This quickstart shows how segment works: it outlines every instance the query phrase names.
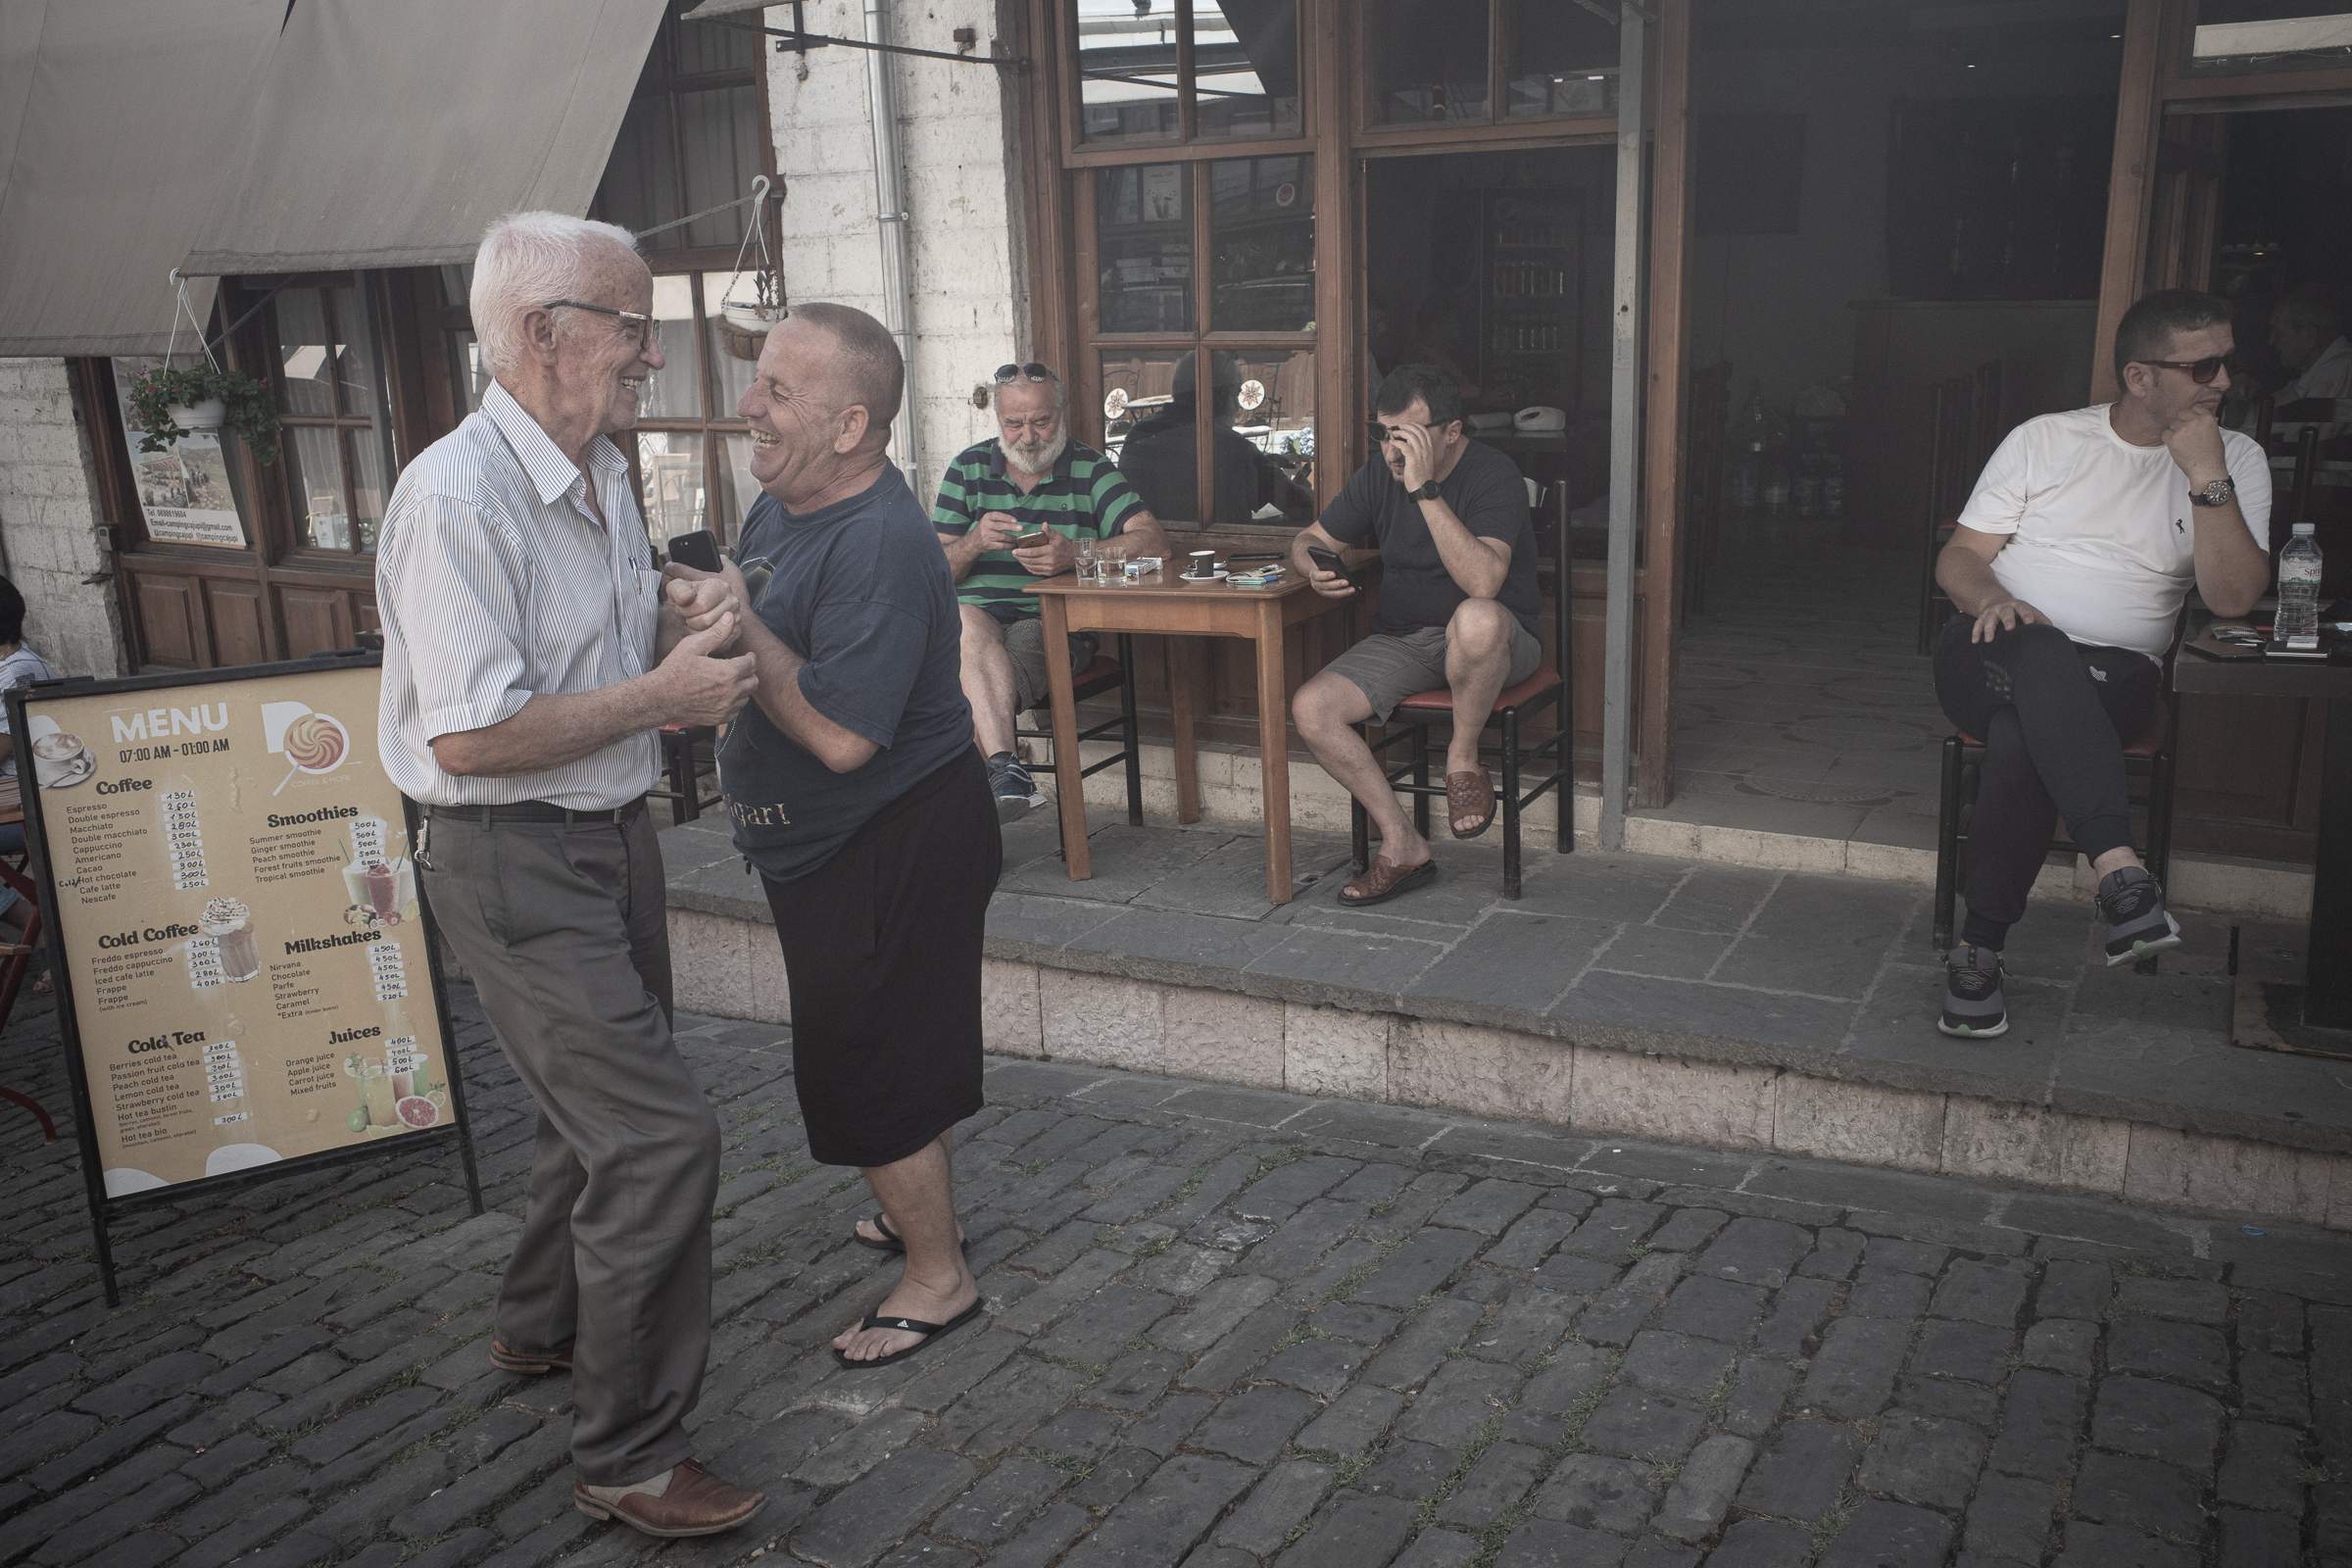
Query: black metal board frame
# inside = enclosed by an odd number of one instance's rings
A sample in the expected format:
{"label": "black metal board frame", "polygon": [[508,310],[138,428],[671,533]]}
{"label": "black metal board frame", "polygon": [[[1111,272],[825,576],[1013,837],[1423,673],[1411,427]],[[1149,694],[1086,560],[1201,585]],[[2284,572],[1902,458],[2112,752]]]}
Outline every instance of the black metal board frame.
{"label": "black metal board frame", "polygon": [[[51,972],[61,978],[54,990],[74,1104],[73,1114],[99,1270],[109,1307],[121,1304],[107,1223],[134,1211],[383,1156],[386,1152],[376,1144],[318,1152],[236,1172],[180,1183],[124,1198],[111,1198],[105,1191],[89,1088],[52,867],[47,851],[40,788],[22,789],[30,868],[40,894]],[[381,665],[381,654],[354,648],[296,661],[107,680],[79,679],[40,681],[5,694],[11,734],[26,734],[27,700],[128,694]],[[449,1011],[437,925],[420,882],[417,892],[434,1016],[441,1033],[454,1114],[452,1125],[403,1133],[399,1149],[404,1154],[456,1142],[473,1215],[485,1212],[454,1027]],[[417,826],[416,805],[403,797],[404,823],[414,844]]]}

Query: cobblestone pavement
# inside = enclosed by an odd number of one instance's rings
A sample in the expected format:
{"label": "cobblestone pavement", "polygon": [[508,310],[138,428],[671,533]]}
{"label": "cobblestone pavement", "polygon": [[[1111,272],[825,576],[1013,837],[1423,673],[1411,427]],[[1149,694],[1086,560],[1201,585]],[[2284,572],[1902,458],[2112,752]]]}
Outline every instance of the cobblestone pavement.
{"label": "cobblestone pavement", "polygon": [[[187,1568],[663,1562],[697,1566],[784,1553],[828,1568],[1714,1568],[2346,1563],[2352,1552],[2352,1239],[2136,1211],[2112,1204],[1859,1168],[1642,1145],[1523,1125],[1024,1061],[992,1064],[989,1108],[963,1127],[958,1175],[989,1319],[900,1367],[845,1373],[823,1343],[878,1300],[895,1267],[847,1241],[863,1187],[807,1159],[777,1028],[681,1019],[728,1136],[711,1363],[698,1414],[698,1451],[723,1473],[770,1491],[762,1518],[729,1538],[661,1544],[571,1508],[566,1379],[501,1375],[487,1361],[491,1293],[515,1222],[528,1149],[526,1103],[463,995],[465,1055],[493,1214],[469,1218],[451,1158],[410,1154],[147,1213],[119,1229],[125,1304],[111,1313],[98,1297],[74,1159],[7,1111],[0,1184],[15,1222],[0,1253],[0,1563]],[[55,1043],[27,1016],[0,1049],[0,1079],[66,1105]]]}

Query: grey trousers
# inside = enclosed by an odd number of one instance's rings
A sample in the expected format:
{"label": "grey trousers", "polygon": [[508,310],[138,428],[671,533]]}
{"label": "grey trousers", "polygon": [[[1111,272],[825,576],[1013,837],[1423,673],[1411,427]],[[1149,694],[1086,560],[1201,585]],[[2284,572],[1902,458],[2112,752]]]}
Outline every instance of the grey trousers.
{"label": "grey trousers", "polygon": [[443,933],[471,975],[489,1021],[539,1110],[524,1226],[508,1266],[495,1319],[498,1340],[517,1352],[572,1351],[575,1411],[571,1446],[577,1480],[615,1487],[648,1479],[691,1455],[682,1419],[698,1400],[710,1336],[710,1216],[718,1183],[718,1121],[670,1039],[671,982],[662,858],[646,811],[615,825],[484,824],[436,814],[427,830],[424,891]]}

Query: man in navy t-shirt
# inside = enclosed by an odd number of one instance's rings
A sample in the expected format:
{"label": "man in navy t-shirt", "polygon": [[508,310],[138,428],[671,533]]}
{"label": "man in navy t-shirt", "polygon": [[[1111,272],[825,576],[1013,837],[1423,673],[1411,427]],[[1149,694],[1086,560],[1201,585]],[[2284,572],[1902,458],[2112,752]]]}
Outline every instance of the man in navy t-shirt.
{"label": "man in navy t-shirt", "polygon": [[1343,888],[1339,902],[1351,906],[1383,903],[1436,878],[1433,857],[1353,723],[1386,719],[1404,697],[1449,688],[1456,719],[1446,753],[1448,824],[1457,840],[1483,834],[1496,810],[1494,790],[1477,749],[1481,730],[1502,689],[1531,675],[1541,662],[1536,548],[1523,480],[1509,458],[1465,436],[1460,394],[1452,377],[1430,364],[1406,364],[1386,377],[1374,402],[1382,448],[1349,480],[1331,506],[1293,542],[1293,564],[1327,598],[1346,599],[1357,592],[1345,576],[1316,567],[1306,548],[1377,545],[1385,567],[1372,632],[1301,686],[1292,708],[1298,730],[1321,765],[1364,806],[1382,844],[1374,863]]}
{"label": "man in navy t-shirt", "polygon": [[[959,676],[959,615],[951,575],[926,513],[887,458],[889,428],[904,394],[904,361],[886,329],[866,314],[835,304],[801,305],[768,334],[753,384],[737,405],[755,434],[752,471],[763,488],[722,575],[754,613],[742,620],[739,650],[755,655],[763,691],[728,731],[718,757],[736,846],[761,875],[786,962],[791,993],[796,1087],[813,1157],[861,1167],[881,1206],[858,1240],[906,1257],[904,1277],[871,1316],[833,1341],[843,1365],[867,1367],[906,1357],[980,1315],[979,1291],[962,1255],[951,1183],[952,1126],[981,1108],[980,959],[986,908],[1002,862],[1000,828]],[[673,564],[669,573],[695,580],[707,575]]]}

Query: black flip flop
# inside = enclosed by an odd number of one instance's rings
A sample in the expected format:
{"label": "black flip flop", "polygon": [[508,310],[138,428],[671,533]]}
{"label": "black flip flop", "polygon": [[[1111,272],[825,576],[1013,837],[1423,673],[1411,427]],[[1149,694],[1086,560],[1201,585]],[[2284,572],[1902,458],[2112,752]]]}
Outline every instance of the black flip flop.
{"label": "black flip flop", "polygon": [[[861,1246],[891,1254],[904,1255],[906,1250],[903,1240],[889,1227],[885,1213],[877,1212],[869,1221],[883,1235],[880,1241],[853,1232],[853,1240]],[[959,1241],[959,1247],[968,1254],[968,1237]]]}
{"label": "black flip flop", "polygon": [[977,1298],[973,1304],[944,1325],[898,1317],[884,1317],[877,1313],[867,1315],[859,1326],[861,1330],[878,1327],[924,1335],[918,1343],[906,1348],[878,1358],[856,1360],[849,1358],[837,1348],[833,1352],[838,1363],[846,1368],[858,1369],[885,1366],[917,1354],[943,1337],[979,1317],[982,1313],[983,1299]]}

